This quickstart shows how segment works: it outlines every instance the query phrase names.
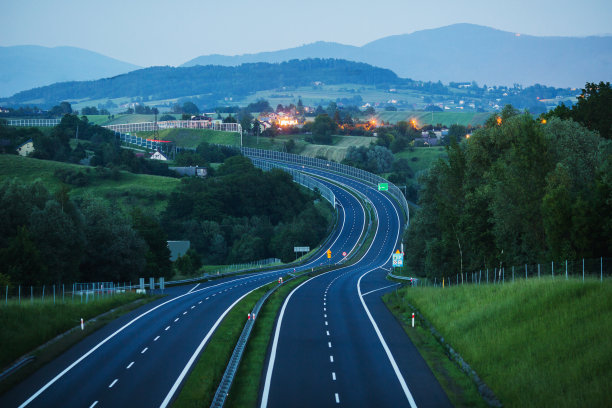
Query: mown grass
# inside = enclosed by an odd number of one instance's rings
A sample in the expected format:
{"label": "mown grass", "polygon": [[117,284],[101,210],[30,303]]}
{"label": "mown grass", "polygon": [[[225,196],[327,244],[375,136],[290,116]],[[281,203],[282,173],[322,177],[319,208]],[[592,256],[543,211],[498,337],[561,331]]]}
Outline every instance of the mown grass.
{"label": "mown grass", "polygon": [[[125,172],[120,172],[120,178],[116,180],[93,177],[91,183],[84,187],[77,187],[69,186],[71,198],[76,198],[90,195],[103,198],[127,211],[137,207],[155,214],[159,214],[165,209],[170,193],[180,184],[180,179]],[[0,183],[8,178],[15,178],[28,183],[40,179],[51,192],[58,190],[62,183],[53,173],[58,169],[70,169],[82,172],[96,172],[93,168],[72,164],[28,158],[14,155],[0,155]]]}
{"label": "mown grass", "polygon": [[399,121],[405,121],[416,120],[418,127],[429,124],[434,125],[440,124],[448,127],[454,124],[459,124],[465,126],[472,125],[473,127],[484,124],[486,120],[492,113],[488,112],[477,113],[475,112],[434,112],[416,111],[384,111],[376,113],[377,118],[385,122],[396,123]]}
{"label": "mown grass", "polygon": [[252,309],[259,298],[268,290],[277,283],[273,282],[253,292],[240,301],[227,315],[217,329],[202,353],[173,405],[174,408],[191,407],[209,407],[240,335],[244,326],[247,315]]}
{"label": "mown grass", "polygon": [[0,367],[5,368],[21,356],[31,351],[60,334],[70,329],[80,325],[80,319],[88,320],[110,310],[132,302],[144,296],[131,293],[123,293],[83,303],[75,299],[74,303],[67,299],[65,303],[37,302],[32,303],[25,301],[20,304],[11,303],[0,306],[0,355]]}
{"label": "mown grass", "polygon": [[401,298],[396,310],[405,318],[410,312],[407,303],[413,304],[478,374],[506,407],[538,406],[571,407],[582,406],[596,407],[609,405],[609,387],[612,382],[612,349],[609,345],[612,332],[612,282],[556,280],[542,278],[508,283],[503,285],[459,286],[444,289],[424,287],[402,289],[398,293]]}
{"label": "mown grass", "polygon": [[409,159],[409,165],[415,174],[428,169],[441,158],[446,160],[447,154],[444,147],[415,147],[407,149],[395,154],[396,159],[403,158]]}
{"label": "mown grass", "polygon": [[[204,142],[212,144],[230,145],[235,146],[240,146],[240,134],[235,132],[217,131],[209,129],[175,129],[167,129],[159,130],[159,136],[160,140],[174,141],[178,147],[195,148],[200,144]],[[153,138],[153,132],[143,132],[133,133],[137,136],[144,138]]]}
{"label": "mown grass", "polygon": [[226,402],[226,407],[255,407],[257,404],[260,383],[263,372],[267,352],[277,314],[286,297],[293,289],[309,278],[307,277],[301,277],[283,285],[280,289],[277,290],[269,297],[256,318],[256,323],[253,328],[245,352]]}

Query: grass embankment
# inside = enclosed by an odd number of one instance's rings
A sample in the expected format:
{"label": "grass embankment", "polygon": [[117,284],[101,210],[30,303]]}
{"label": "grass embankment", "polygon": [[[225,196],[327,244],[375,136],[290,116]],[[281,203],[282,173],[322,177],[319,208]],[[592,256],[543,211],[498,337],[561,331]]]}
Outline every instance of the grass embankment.
{"label": "grass embankment", "polygon": [[377,119],[394,124],[400,121],[404,121],[408,122],[414,119],[419,127],[430,124],[435,125],[440,124],[449,127],[454,124],[466,126],[470,125],[474,127],[483,124],[493,112],[433,112],[419,111],[385,111],[376,113]]}
{"label": "grass embankment", "polygon": [[[35,352],[36,360],[3,381],[0,386],[0,393],[5,391],[12,384],[31,373],[85,337],[119,316],[155,298],[131,293],[124,293],[83,303],[75,299],[74,304],[70,299],[63,303],[43,302],[37,301],[32,304],[28,301],[20,304],[11,303],[0,307],[0,366],[2,370],[7,368],[20,357],[33,351],[37,348],[69,330],[78,327],[82,318],[86,321],[98,316],[95,321],[87,322],[83,331],[79,329],[71,331],[53,343]],[[114,310],[103,316],[99,315]]]}
{"label": "grass embankment", "polygon": [[70,186],[70,198],[82,197],[89,194],[103,198],[113,203],[117,203],[122,209],[129,210],[137,207],[154,214],[160,214],[165,208],[167,200],[174,189],[180,183],[180,179],[132,173],[121,171],[118,181],[95,176],[96,172],[94,168],[78,165],[23,157],[14,155],[0,155],[0,182],[8,178],[16,178],[25,182],[32,182],[39,178],[50,191],[57,191],[62,183],[53,173],[58,169],[70,169],[74,171],[87,172],[92,175],[90,184],[84,187],[76,187]]}
{"label": "grass embankment", "polygon": [[209,407],[237,342],[244,327],[247,316],[261,296],[277,283],[273,282],[252,292],[238,303],[226,316],[222,322],[217,328],[185,383],[173,406],[174,408],[189,407]]}
{"label": "grass embankment", "polygon": [[609,345],[612,332],[612,282],[590,282],[543,279],[531,279],[503,285],[459,286],[444,289],[423,287],[403,289],[386,297],[389,307],[405,321],[412,311],[407,303],[413,304],[478,374],[504,405],[509,407],[538,406],[572,407],[581,406],[607,406],[609,402],[609,386],[612,382],[612,349]]}
{"label": "grass embankment", "polygon": [[413,148],[409,148],[395,154],[396,159],[403,158],[409,160],[410,168],[414,171],[415,175],[420,172],[428,169],[441,158],[446,160],[447,154],[444,147],[415,147]]}
{"label": "grass embankment", "polygon": [[285,299],[292,290],[307,279],[309,277],[301,277],[285,284],[268,298],[257,317],[256,323],[253,329],[242,360],[238,370],[228,398],[226,402],[226,407],[254,407],[257,405],[260,381],[263,371],[269,342],[271,341],[273,329],[277,314]]}
{"label": "grass embankment", "polygon": [[[240,134],[235,132],[218,131],[209,129],[180,129],[167,129],[159,130],[159,139],[163,140],[175,142],[177,146],[187,148],[195,148],[200,144],[204,142],[212,144],[230,145],[235,146],[240,146]],[[143,131],[132,133],[135,135],[147,139],[153,138],[153,132]]]}

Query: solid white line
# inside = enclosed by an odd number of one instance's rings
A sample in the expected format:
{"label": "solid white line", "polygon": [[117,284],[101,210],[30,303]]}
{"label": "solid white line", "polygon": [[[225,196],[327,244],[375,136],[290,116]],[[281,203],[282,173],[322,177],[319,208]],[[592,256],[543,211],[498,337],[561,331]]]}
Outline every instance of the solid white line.
{"label": "solid white line", "polygon": [[145,347],[141,352],[141,354],[144,354],[148,349],[148,347]]}
{"label": "solid white line", "polygon": [[395,286],[401,285],[398,283],[395,284],[389,285],[382,288],[377,289],[369,291],[361,296],[365,296],[371,293],[385,289]]}
{"label": "solid white line", "polygon": [[305,284],[312,280],[307,280],[294,289],[287,297],[284,302],[279,315],[277,323],[268,365],[266,372],[264,387],[262,395],[261,403],[260,408],[266,408],[268,400],[270,388],[271,379],[273,371],[276,356],[276,352],[278,345],[278,341],[282,323],[285,311],[288,303],[293,294],[301,287]]}
{"label": "solid white line", "polygon": [[160,406],[160,408],[166,408],[170,402],[177,390],[199,355],[202,350],[218,326],[233,307],[249,294],[258,289],[266,285],[266,284],[259,286],[244,294],[233,303],[224,311],[211,328],[192,355],[173,385],[169,392]]}
{"label": "solid white line", "polygon": [[118,381],[118,379],[115,379],[109,386],[108,388],[112,388]]}
{"label": "solid white line", "polygon": [[336,373],[334,372],[332,372],[332,377],[333,381],[336,381]]}
{"label": "solid white line", "polygon": [[126,368],[127,369],[129,369],[133,366],[134,362],[133,360]]}
{"label": "solid white line", "polygon": [[340,403],[339,397],[339,394],[337,393],[335,393],[335,399],[336,403],[340,404],[338,403]]}
{"label": "solid white line", "polygon": [[192,293],[200,284],[199,282],[198,284],[197,284],[189,291],[186,293],[188,294]]}
{"label": "solid white line", "polygon": [[154,340],[155,341],[156,341],[161,337],[159,335],[155,337]]}
{"label": "solid white line", "polygon": [[[118,329],[84,354],[52,379],[48,382],[35,393],[31,395],[28,399],[18,407],[22,408],[28,405],[41,394],[73,368],[93,353],[99,348],[128,327],[141,318],[166,305],[190,294],[189,292],[169,300],[158,305],[137,316]],[[228,282],[224,282],[214,286],[222,285]],[[211,287],[198,290],[198,292],[201,290],[210,289]],[[238,278],[242,280],[246,278]]]}
{"label": "solid white line", "polygon": [[89,408],[91,408],[95,407],[98,403],[98,401],[95,401],[95,402],[91,404]]}

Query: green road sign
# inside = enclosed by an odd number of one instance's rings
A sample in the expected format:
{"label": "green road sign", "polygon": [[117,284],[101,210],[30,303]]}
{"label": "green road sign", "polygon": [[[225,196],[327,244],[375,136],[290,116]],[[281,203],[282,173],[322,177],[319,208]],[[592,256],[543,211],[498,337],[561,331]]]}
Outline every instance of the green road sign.
{"label": "green road sign", "polygon": [[378,186],[378,191],[388,191],[388,183],[379,183]]}

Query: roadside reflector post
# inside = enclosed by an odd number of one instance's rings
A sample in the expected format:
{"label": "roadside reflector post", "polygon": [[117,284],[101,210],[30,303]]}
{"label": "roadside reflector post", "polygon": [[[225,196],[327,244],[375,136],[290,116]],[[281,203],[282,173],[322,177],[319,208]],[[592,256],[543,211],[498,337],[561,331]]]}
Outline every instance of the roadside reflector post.
{"label": "roadside reflector post", "polygon": [[412,316],[412,327],[414,328],[415,317],[415,313],[413,311]]}
{"label": "roadside reflector post", "polygon": [[81,330],[84,330],[84,321],[82,317],[81,320]]}

